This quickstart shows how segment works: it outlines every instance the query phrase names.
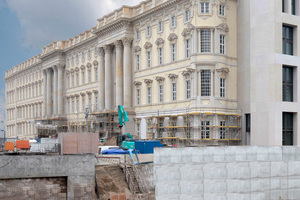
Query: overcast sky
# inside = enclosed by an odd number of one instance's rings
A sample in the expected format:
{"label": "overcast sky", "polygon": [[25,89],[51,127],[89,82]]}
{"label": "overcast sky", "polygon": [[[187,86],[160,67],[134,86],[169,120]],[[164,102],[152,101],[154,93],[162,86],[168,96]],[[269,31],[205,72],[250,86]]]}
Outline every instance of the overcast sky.
{"label": "overcast sky", "polygon": [[0,67],[0,76],[2,77],[0,80],[0,114],[3,114],[5,109],[5,83],[3,79],[5,76],[5,72],[14,66],[40,53],[43,47],[51,43],[56,40],[65,40],[77,35],[97,25],[97,19],[108,13],[109,13],[123,5],[127,5],[131,6],[136,5],[142,0],[0,0],[0,58],[1,62]]}

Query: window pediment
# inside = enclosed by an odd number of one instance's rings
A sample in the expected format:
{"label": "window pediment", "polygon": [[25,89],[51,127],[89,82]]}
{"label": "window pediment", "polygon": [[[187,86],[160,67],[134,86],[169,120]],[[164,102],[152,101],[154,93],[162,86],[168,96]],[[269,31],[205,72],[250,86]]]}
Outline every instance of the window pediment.
{"label": "window pediment", "polygon": [[216,28],[222,30],[226,32],[229,32],[229,28],[227,24],[225,23],[221,23],[223,24],[219,24]]}
{"label": "window pediment", "polygon": [[158,38],[155,43],[157,45],[165,44],[164,43],[165,41],[161,38]]}
{"label": "window pediment", "polygon": [[174,41],[178,39],[178,37],[175,33],[171,33],[167,39],[170,41]]}
{"label": "window pediment", "polygon": [[138,46],[135,46],[134,48],[134,52],[140,52],[141,50],[142,49]]}
{"label": "window pediment", "polygon": [[144,46],[145,49],[148,49],[152,47],[152,44],[150,42],[146,42]]}

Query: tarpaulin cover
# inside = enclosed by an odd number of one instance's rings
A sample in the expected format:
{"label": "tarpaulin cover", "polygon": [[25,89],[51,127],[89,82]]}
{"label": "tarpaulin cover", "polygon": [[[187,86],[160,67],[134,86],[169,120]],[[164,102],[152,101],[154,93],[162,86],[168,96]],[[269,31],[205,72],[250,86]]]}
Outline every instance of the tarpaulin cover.
{"label": "tarpaulin cover", "polygon": [[108,149],[103,151],[102,150],[102,154],[129,154],[129,151],[128,150],[118,149]]}

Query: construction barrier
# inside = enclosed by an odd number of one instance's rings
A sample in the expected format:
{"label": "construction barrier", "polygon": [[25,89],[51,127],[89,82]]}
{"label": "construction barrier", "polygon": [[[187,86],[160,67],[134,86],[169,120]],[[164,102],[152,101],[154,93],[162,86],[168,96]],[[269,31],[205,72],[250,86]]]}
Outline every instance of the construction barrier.
{"label": "construction barrier", "polygon": [[5,142],[5,149],[6,151],[13,150],[14,150],[14,142]]}
{"label": "construction barrier", "polygon": [[30,147],[29,140],[25,140],[21,141],[23,140],[20,140],[16,141],[16,148],[19,149],[30,149]]}

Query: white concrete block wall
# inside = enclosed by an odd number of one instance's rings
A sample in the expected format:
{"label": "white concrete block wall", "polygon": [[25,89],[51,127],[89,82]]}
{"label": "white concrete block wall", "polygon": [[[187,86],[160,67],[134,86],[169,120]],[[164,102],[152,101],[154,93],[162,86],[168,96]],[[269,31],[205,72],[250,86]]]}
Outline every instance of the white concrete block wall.
{"label": "white concrete block wall", "polygon": [[189,199],[198,200],[224,200],[263,200],[268,199],[272,200],[285,199],[300,199],[300,147],[248,147],[211,147],[193,148],[189,147],[185,148],[156,148],[154,152],[154,176],[156,199],[176,199],[185,200]]}

